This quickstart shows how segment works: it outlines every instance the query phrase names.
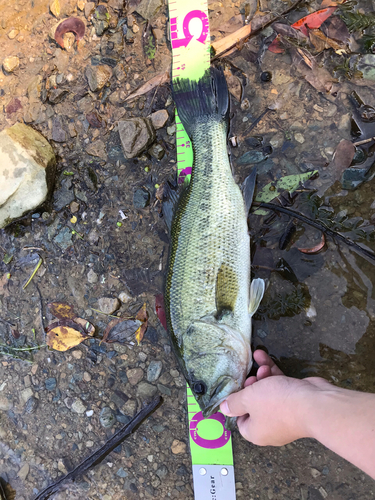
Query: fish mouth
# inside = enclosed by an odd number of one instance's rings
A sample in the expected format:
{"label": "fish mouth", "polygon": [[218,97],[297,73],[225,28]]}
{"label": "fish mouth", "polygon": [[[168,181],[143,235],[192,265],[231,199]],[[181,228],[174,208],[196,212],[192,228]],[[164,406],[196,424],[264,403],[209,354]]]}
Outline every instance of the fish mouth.
{"label": "fish mouth", "polygon": [[[227,398],[230,393],[238,391],[241,388],[237,381],[234,380],[230,377],[225,377],[218,385],[211,396],[207,404],[202,412],[203,417],[208,417],[217,412],[221,403]],[[229,390],[224,390],[230,385]]]}

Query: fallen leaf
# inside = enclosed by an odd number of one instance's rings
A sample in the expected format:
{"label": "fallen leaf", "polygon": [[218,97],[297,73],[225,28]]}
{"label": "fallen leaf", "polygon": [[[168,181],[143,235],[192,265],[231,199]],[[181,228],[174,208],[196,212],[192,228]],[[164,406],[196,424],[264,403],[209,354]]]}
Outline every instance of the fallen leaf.
{"label": "fallen leaf", "polygon": [[[268,203],[278,196],[282,192],[286,190],[291,194],[304,182],[315,176],[319,172],[316,170],[300,174],[286,176],[274,182],[271,182],[268,184],[256,195],[255,200],[257,202],[264,203]],[[257,215],[267,215],[267,211],[259,209],[254,212]]]}
{"label": "fallen leaf", "polygon": [[119,318],[113,320],[108,324],[103,337],[102,341],[108,343],[118,342],[123,343],[123,342],[131,340],[136,332],[142,324],[140,320],[130,319],[124,320]]}
{"label": "fallen leaf", "polygon": [[325,236],[323,232],[322,234],[321,241],[316,245],[314,247],[308,248],[298,248],[299,251],[306,254],[315,254],[319,252],[324,248],[325,244]]}
{"label": "fallen leaf", "polygon": [[337,79],[333,78],[327,69],[318,65],[313,56],[303,49],[300,48],[296,50],[292,49],[291,50],[292,61],[297,69],[314,88],[320,92],[334,94],[339,88],[339,84],[337,83]]}
{"label": "fallen leaf", "polygon": [[136,98],[147,93],[156,87],[160,86],[161,85],[170,81],[170,75],[168,70],[157,75],[144,84],[126,98],[125,101]]}
{"label": "fallen leaf", "polygon": [[311,42],[320,53],[323,49],[331,48],[335,50],[335,51],[340,50],[345,50],[345,46],[326,36],[323,32],[318,29],[313,29],[309,31],[309,37]]}
{"label": "fallen leaf", "polygon": [[317,192],[317,196],[323,196],[326,190],[338,180],[340,179],[344,171],[350,166],[353,159],[355,151],[355,147],[352,142],[345,139],[338,144],[332,160],[321,175],[319,181],[322,184]]}
{"label": "fallen leaf", "polygon": [[7,297],[10,295],[8,288],[8,284],[10,276],[10,275],[7,271],[0,279],[0,295],[4,295],[2,296]]}
{"label": "fallen leaf", "polygon": [[60,319],[70,319],[72,320],[76,318],[76,314],[73,307],[71,305],[64,303],[52,302],[54,303],[49,303],[47,306],[51,314]]}
{"label": "fallen leaf", "polygon": [[326,19],[331,16],[336,9],[334,5],[333,7],[329,7],[312,13],[304,17],[298,21],[292,24],[293,28],[301,30],[305,35],[308,35],[308,28],[312,29],[319,28]]}
{"label": "fallen leaf", "polygon": [[138,312],[135,319],[141,321],[141,325],[137,330],[135,334],[135,337],[137,341],[138,345],[139,345],[143,338],[145,332],[146,332],[148,324],[148,314],[146,308],[146,303],[144,303],[142,307]]}
{"label": "fallen leaf", "polygon": [[227,83],[229,92],[232,94],[235,99],[239,102],[241,101],[242,93],[242,86],[239,78],[231,73],[229,69],[224,72],[226,79]]}
{"label": "fallen leaf", "polygon": [[74,317],[73,321],[82,327],[85,333],[90,336],[93,336],[95,332],[95,327],[88,321],[82,318],[76,317]]}
{"label": "fallen leaf", "polygon": [[165,311],[164,302],[164,298],[163,294],[159,294],[155,296],[155,311],[163,327],[167,330],[167,324]]}
{"label": "fallen leaf", "polygon": [[282,46],[280,37],[278,34],[276,37],[269,46],[268,49],[270,52],[275,53],[284,53],[285,51],[284,47]]}
{"label": "fallen leaf", "polygon": [[87,339],[88,335],[84,331],[78,324],[68,319],[64,319],[49,325],[46,337],[48,346],[53,349],[59,351],[66,351],[78,345],[83,341]]}
{"label": "fallen leaf", "polygon": [[235,16],[234,16],[227,22],[222,24],[218,27],[218,31],[228,34],[230,34],[238,30],[243,26],[242,16],[243,15],[239,14]]}
{"label": "fallen leaf", "polygon": [[343,44],[348,44],[350,38],[350,34],[347,26],[341,18],[337,16],[333,16],[326,20],[322,25],[320,29],[327,37]]}

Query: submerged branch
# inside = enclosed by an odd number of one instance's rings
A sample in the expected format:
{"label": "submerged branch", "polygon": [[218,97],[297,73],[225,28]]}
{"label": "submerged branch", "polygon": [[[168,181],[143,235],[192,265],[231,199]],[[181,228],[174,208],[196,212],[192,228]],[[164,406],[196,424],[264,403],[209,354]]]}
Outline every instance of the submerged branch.
{"label": "submerged branch", "polygon": [[333,230],[326,226],[323,222],[319,221],[319,222],[311,219],[298,212],[284,207],[269,203],[255,203],[254,201],[253,205],[262,208],[267,209],[285,214],[300,220],[309,225],[321,231],[327,235],[337,239],[343,242],[347,245],[355,249],[359,252],[371,259],[375,261],[375,253],[371,251],[364,248],[356,243],[352,240]]}

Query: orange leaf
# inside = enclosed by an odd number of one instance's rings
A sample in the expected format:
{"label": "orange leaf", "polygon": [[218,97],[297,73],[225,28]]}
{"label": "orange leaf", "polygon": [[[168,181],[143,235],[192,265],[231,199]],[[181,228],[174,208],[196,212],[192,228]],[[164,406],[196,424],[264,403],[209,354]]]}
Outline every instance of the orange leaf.
{"label": "orange leaf", "polygon": [[284,53],[285,51],[280,42],[280,37],[278,34],[277,37],[273,40],[271,44],[269,45],[268,50],[273,53]]}
{"label": "orange leaf", "polygon": [[293,24],[292,25],[293,28],[301,30],[307,37],[308,32],[307,28],[313,29],[318,28],[322,25],[324,21],[330,17],[336,9],[335,5],[327,8],[317,11],[306,16],[301,19]]}

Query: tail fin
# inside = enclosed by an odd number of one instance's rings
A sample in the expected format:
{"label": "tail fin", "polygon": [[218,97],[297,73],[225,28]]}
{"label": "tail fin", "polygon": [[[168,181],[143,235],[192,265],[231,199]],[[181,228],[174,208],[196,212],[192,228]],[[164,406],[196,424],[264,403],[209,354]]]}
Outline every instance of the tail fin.
{"label": "tail fin", "polygon": [[202,78],[196,81],[194,80],[177,78],[172,83],[172,94],[177,108],[178,114],[185,129],[189,135],[196,124],[203,121],[208,118],[217,118],[218,121],[227,120],[229,109],[229,100],[227,84],[222,69],[212,67],[204,73]]}

